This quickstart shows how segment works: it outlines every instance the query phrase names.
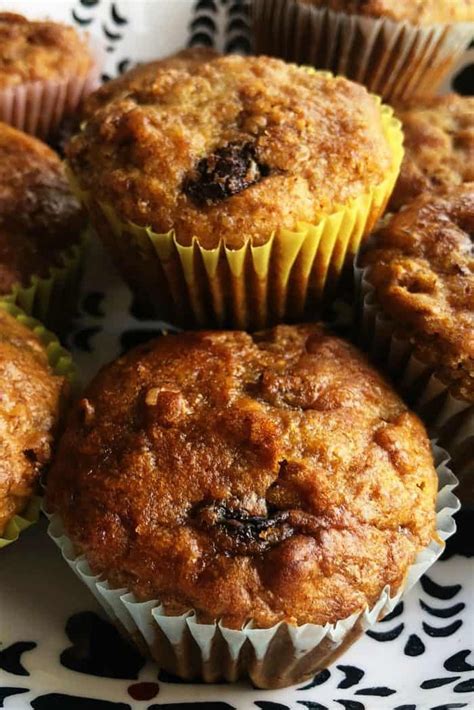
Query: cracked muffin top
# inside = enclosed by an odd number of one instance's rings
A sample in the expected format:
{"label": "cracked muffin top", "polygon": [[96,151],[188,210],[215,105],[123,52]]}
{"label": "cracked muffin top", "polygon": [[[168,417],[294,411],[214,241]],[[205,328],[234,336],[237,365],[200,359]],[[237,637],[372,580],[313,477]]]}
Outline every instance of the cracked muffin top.
{"label": "cracked muffin top", "polygon": [[88,46],[72,26],[46,21],[31,21],[20,15],[7,12],[0,12],[0,90],[27,82],[41,80],[56,80],[74,75],[84,75],[91,69],[93,62]]}
{"label": "cracked muffin top", "polygon": [[295,228],[298,221],[312,221],[381,183],[392,166],[392,151],[384,131],[379,104],[361,85],[269,58],[231,55],[212,59],[177,62],[159,67],[157,63],[138,69],[110,101],[90,115],[81,133],[72,138],[67,149],[68,160],[81,188],[100,195],[100,199],[110,204],[121,218],[163,234],[174,228],[180,244],[190,244],[195,236],[205,248],[215,248],[221,239],[231,248],[239,248],[251,239],[255,246],[266,242],[277,227]]}
{"label": "cracked muffin top", "polygon": [[474,224],[474,183],[467,183],[436,195],[425,195],[419,197],[390,219],[386,225],[378,231],[365,250],[360,263],[366,267],[366,278],[375,288],[376,300],[399,327],[399,334],[412,342],[416,356],[434,368],[440,378],[449,385],[455,395],[474,403],[474,259],[473,246]]}
{"label": "cracked muffin top", "polygon": [[387,18],[397,21],[407,21],[415,25],[419,25],[442,22],[440,23],[474,21],[474,0],[397,0],[397,3],[392,0],[296,0],[299,2],[350,14],[354,14],[378,18]]}
{"label": "cracked muffin top", "polygon": [[387,583],[395,590],[403,581],[408,567],[434,535],[437,482],[429,442],[422,424],[356,349],[316,325],[282,326],[252,336],[239,331],[201,332],[161,337],[128,353],[99,373],[71,414],[48,480],[48,507],[58,512],[77,551],[85,554],[94,572],[103,574],[114,585],[129,587],[139,599],[161,599],[170,614],[194,607],[201,622],[221,618],[227,626],[238,627],[251,618],[262,628],[283,620],[297,624],[334,622],[375,603]]}
{"label": "cracked muffin top", "polygon": [[51,266],[61,263],[59,254],[79,240],[80,231],[85,225],[85,216],[76,198],[72,195],[59,157],[44,143],[4,123],[0,123],[0,294],[7,294],[16,283],[27,284],[32,275],[46,276]]}
{"label": "cracked muffin top", "polygon": [[32,331],[0,307],[0,537],[4,532],[6,524],[16,514],[21,513],[36,490],[42,469],[50,462],[53,441],[61,406],[66,393],[64,378],[54,375],[48,361],[46,350]]}
{"label": "cracked muffin top", "polygon": [[389,204],[390,210],[397,210],[421,193],[434,191],[474,180],[474,97],[465,97],[453,94],[440,97],[426,98],[398,108],[397,115],[402,123],[405,136],[405,154],[400,174]]}

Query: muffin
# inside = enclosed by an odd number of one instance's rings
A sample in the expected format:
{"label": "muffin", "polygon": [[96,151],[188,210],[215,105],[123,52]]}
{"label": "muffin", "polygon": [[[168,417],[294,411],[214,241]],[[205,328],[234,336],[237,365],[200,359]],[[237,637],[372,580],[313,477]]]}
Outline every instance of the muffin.
{"label": "muffin", "polygon": [[397,2],[390,0],[270,0],[253,0],[253,16],[256,51],[279,56],[287,60],[314,65],[363,83],[372,91],[391,101],[423,95],[433,95],[469,45],[474,32],[474,0],[404,0]]}
{"label": "muffin", "polygon": [[76,198],[71,192],[59,157],[47,146],[35,138],[0,122],[0,297],[6,297],[43,321],[54,330],[64,328],[74,308],[80,267],[80,255],[86,227],[85,214]]}
{"label": "muffin", "polygon": [[474,181],[474,98],[450,94],[445,96],[416,100],[410,104],[398,107],[396,113],[402,123],[405,137],[405,154],[400,174],[389,204],[389,209],[397,210],[420,194]]}
{"label": "muffin", "polygon": [[300,681],[326,664],[334,652],[355,639],[370,617],[374,621],[394,606],[403,588],[419,575],[444,547],[436,532],[437,479],[430,444],[422,424],[355,348],[316,325],[282,326],[253,335],[237,331],[204,331],[163,337],[137,348],[101,370],[72,411],[48,479],[47,508],[53,519],[51,531],[71,565],[104,604],[116,622],[142,646],[146,645],[160,667],[189,679],[201,677],[210,682],[248,675],[258,687],[279,687]]}
{"label": "muffin", "polygon": [[0,548],[16,540],[21,530],[27,527],[37,519],[39,510],[38,500],[35,495],[39,487],[39,480],[50,461],[60,415],[68,394],[68,379],[63,375],[71,373],[71,361],[56,339],[35,321],[25,316],[15,307],[0,301]]}
{"label": "muffin", "polygon": [[143,301],[154,306],[159,315],[183,324],[225,323],[253,328],[275,321],[300,318],[306,307],[313,309],[327,301],[343,269],[385,207],[397,175],[402,155],[402,133],[390,110],[358,84],[269,58],[231,55],[202,61],[180,61],[172,65],[141,67],[101,106],[90,114],[80,133],[69,142],[67,154],[73,185],[90,210],[92,220],[127,281]]}
{"label": "muffin", "polygon": [[[468,183],[431,195],[422,195],[390,219],[375,235],[359,260],[359,278],[362,282],[360,305],[366,341],[399,382],[410,401],[429,423],[456,461],[455,472],[460,474],[470,468],[472,473],[474,460],[474,278],[472,244],[474,229],[474,183]],[[462,468],[456,468],[460,456],[462,460]]]}
{"label": "muffin", "polygon": [[30,133],[44,137],[55,130],[62,118],[75,113],[82,99],[98,85],[100,69],[97,50],[93,51],[87,40],[78,34],[73,27],[48,21],[31,21],[20,15],[7,12],[0,12],[0,119]]}

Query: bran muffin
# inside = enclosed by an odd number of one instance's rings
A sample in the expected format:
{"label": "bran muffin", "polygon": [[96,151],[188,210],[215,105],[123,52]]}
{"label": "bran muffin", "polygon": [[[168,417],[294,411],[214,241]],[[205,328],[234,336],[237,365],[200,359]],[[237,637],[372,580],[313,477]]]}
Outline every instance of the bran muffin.
{"label": "bran muffin", "polygon": [[[230,56],[198,61],[184,61],[139,68],[122,90],[89,116],[83,129],[69,144],[67,154],[72,174],[100,232],[128,282],[157,308],[172,302],[175,318],[252,323],[252,318],[267,320],[268,300],[286,314],[293,314],[291,298],[303,305],[309,289],[320,296],[327,281],[336,281],[341,268],[384,207],[401,159],[400,130],[387,109],[361,87],[342,79],[314,72],[265,57]],[[327,226],[330,233],[313,231],[338,210],[342,213]],[[366,197],[374,196],[367,212]]]}
{"label": "bran muffin", "polygon": [[397,115],[402,122],[405,138],[405,154],[400,174],[389,204],[389,209],[396,210],[420,194],[474,181],[474,98],[450,94],[445,96],[428,98],[417,100],[408,105],[397,107]]}
{"label": "bran muffin", "polygon": [[48,358],[47,349],[34,332],[0,306],[0,547],[11,541],[9,527],[15,517],[22,514],[38,488],[40,475],[49,464],[60,414],[67,392],[67,385],[64,377],[55,375]]}
{"label": "bran muffin", "polygon": [[[282,326],[252,335],[235,331],[189,333],[164,337],[135,349],[102,370],[73,409],[48,479],[47,506],[59,515],[77,554],[84,554],[94,574],[100,574],[114,587],[129,588],[138,600],[159,599],[171,616],[194,608],[198,623],[220,620],[226,628],[239,629],[250,620],[261,630],[279,623],[329,625],[374,605],[387,584],[393,593],[403,586],[408,568],[435,536],[435,501],[438,487],[430,446],[422,424],[355,348],[316,325]],[[179,667],[156,643],[150,649],[162,666],[184,675],[194,672]],[[287,684],[316,669],[304,663],[282,673]]]}
{"label": "bran muffin", "polygon": [[[68,274],[68,270],[77,265],[79,247],[86,222],[85,214],[70,189],[59,157],[47,146],[38,140],[4,123],[0,123],[0,296],[9,296],[18,302],[24,300],[26,291],[31,302],[31,290],[36,288],[38,293],[33,297],[29,311],[41,318],[51,327],[63,322],[74,304],[65,301],[66,289],[70,285],[68,277],[75,280],[77,275],[72,271]],[[44,287],[49,284],[51,304],[45,303]],[[62,291],[55,290],[53,282],[60,274]]]}
{"label": "bran muffin", "polygon": [[253,13],[257,52],[280,56],[285,59],[329,70],[365,84],[368,88],[391,102],[417,96],[437,94],[437,89],[469,45],[474,31],[474,0],[376,0],[253,0]]}
{"label": "bran muffin", "polygon": [[99,69],[97,56],[92,51],[88,41],[71,26],[49,21],[32,21],[20,15],[7,12],[0,12],[0,119],[28,132],[44,136],[57,126],[62,118],[75,112],[80,102],[97,84]]}
{"label": "bran muffin", "polygon": [[[392,374],[401,378],[413,357],[417,363],[418,375],[406,383],[408,395],[430,423],[452,456],[460,445],[472,468],[474,432],[474,268],[473,250],[474,216],[474,183],[467,183],[435,194],[421,195],[389,220],[374,236],[360,260],[367,307],[367,293],[372,308],[389,319],[389,330],[404,352],[403,359],[394,358],[391,365]],[[460,442],[458,432],[463,432]]]}

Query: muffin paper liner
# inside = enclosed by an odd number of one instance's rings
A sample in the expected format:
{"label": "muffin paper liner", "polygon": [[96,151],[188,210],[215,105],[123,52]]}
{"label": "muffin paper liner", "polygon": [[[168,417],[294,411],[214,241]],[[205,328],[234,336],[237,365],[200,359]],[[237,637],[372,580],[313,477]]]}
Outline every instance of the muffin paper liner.
{"label": "muffin paper liner", "polygon": [[267,688],[284,687],[304,680],[331,662],[366,630],[395,607],[403,593],[411,588],[442,553],[446,539],[455,532],[454,514],[459,508],[459,501],[452,492],[458,481],[446,465],[450,456],[442,449],[433,444],[433,453],[439,481],[439,488],[436,504],[436,534],[427,548],[420,552],[408,570],[403,584],[392,596],[390,588],[386,586],[374,606],[335,623],[322,626],[313,624],[297,626],[282,622],[270,628],[257,628],[250,622],[240,629],[229,629],[219,621],[209,624],[198,622],[196,611],[191,609],[178,616],[167,615],[158,599],[141,602],[126,588],[114,589],[102,576],[94,575],[83,555],[76,555],[73,545],[65,533],[59,516],[45,511],[50,520],[48,533],[61,550],[63,557],[74,572],[87,586],[110,618],[128,638],[132,640],[142,652],[148,652],[162,668],[186,679],[202,678],[205,682],[232,681],[248,676],[256,687]]}
{"label": "muffin paper liner", "polygon": [[174,231],[163,234],[121,220],[112,205],[101,202],[96,195],[81,189],[69,168],[69,175],[73,189],[90,210],[93,223],[125,279],[143,301],[153,306],[161,317],[182,325],[228,325],[244,329],[260,328],[284,320],[299,320],[306,312],[314,314],[333,294],[344,266],[351,262],[363,239],[383,212],[396,181],[403,156],[403,135],[399,121],[395,119],[391,108],[380,103],[379,97],[375,97],[380,106],[383,128],[392,150],[393,160],[391,169],[380,184],[328,215],[321,215],[313,224],[299,222],[297,230],[277,229],[263,246],[254,246],[249,238],[243,248],[229,249],[222,239],[215,249],[205,249],[195,237],[190,246],[181,245]]}
{"label": "muffin paper liner", "polygon": [[89,37],[89,47],[93,60],[92,68],[84,75],[75,75],[55,80],[41,80],[26,82],[16,86],[0,89],[0,120],[28,133],[44,138],[52,134],[65,116],[74,114],[83,99],[100,85],[101,68],[103,64],[104,54],[98,42],[94,39]]}
{"label": "muffin paper liner", "polygon": [[367,278],[367,269],[361,268],[356,257],[354,270],[357,293],[357,301],[359,328],[359,336],[364,347],[378,364],[384,367],[393,379],[409,403],[425,422],[431,435],[437,438],[448,450],[453,462],[453,467],[460,479],[466,475],[474,476],[474,403],[458,398],[450,392],[449,386],[438,377],[432,367],[416,357],[412,343],[401,335],[395,322],[385,313],[377,300],[374,288]]}
{"label": "muffin paper liner", "polygon": [[81,234],[77,243],[66,249],[60,255],[60,263],[50,268],[47,275],[43,276],[33,275],[30,279],[28,285],[16,284],[9,293],[0,295],[0,299],[7,301],[19,307],[28,315],[34,316],[55,332],[62,332],[67,328],[74,313],[78,297],[80,281],[82,273],[83,259],[89,238],[89,232],[86,228]]}
{"label": "muffin paper liner", "polygon": [[[0,297],[0,308],[6,311],[31,330],[45,346],[49,363],[55,374],[67,378],[73,386],[76,379],[76,371],[71,356],[61,345],[53,333],[47,330],[40,322],[24,313],[20,308]],[[0,538],[0,549],[16,541],[22,531],[29,527],[39,519],[41,499],[34,495],[21,515],[16,515],[9,521],[3,534]]]}
{"label": "muffin paper liner", "polygon": [[257,53],[276,55],[288,60],[324,68],[364,84],[372,91],[387,99],[405,100],[418,95],[433,95],[443,80],[458,61],[470,42],[474,33],[474,22],[415,26],[407,22],[395,21],[388,18],[375,18],[318,8],[291,0],[253,0],[253,18],[256,49]]}

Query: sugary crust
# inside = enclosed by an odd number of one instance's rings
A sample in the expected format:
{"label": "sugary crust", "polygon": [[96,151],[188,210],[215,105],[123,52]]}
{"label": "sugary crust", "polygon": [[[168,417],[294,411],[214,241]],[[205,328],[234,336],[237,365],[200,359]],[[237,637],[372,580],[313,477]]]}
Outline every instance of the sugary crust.
{"label": "sugary crust", "polygon": [[420,99],[408,105],[398,107],[397,114],[402,123],[405,136],[405,155],[400,174],[390,201],[390,209],[395,211],[420,194],[446,188],[474,180],[474,98],[450,94],[445,96]]}
{"label": "sugary crust", "polygon": [[402,336],[410,339],[416,355],[434,369],[455,395],[470,402],[474,402],[474,269],[473,246],[474,222],[474,183],[468,183],[436,195],[422,195],[393,217],[375,236],[362,258],[362,264],[367,267],[366,276],[375,289],[377,299],[384,311],[394,319]]}
{"label": "sugary crust", "polygon": [[382,182],[392,163],[391,150],[382,128],[379,106],[364,88],[341,77],[336,79],[267,57],[243,57],[231,55],[207,61],[183,61],[177,66],[140,68],[125,84],[125,89],[91,116],[82,133],[72,139],[67,150],[68,159],[81,186],[112,205],[120,217],[163,234],[174,227],[180,244],[190,244],[195,236],[205,248],[215,248],[221,239],[235,249],[252,240],[255,245],[265,243],[277,227],[294,228],[299,220],[314,221],[320,213],[327,213]]}
{"label": "sugary crust", "polygon": [[44,348],[32,332],[0,308],[0,537],[6,524],[16,513],[21,513],[36,489],[41,472],[50,461],[52,444],[63,396],[64,378],[53,375]]}
{"label": "sugary crust", "polygon": [[78,241],[81,230],[85,224],[85,216],[76,198],[72,195],[59,157],[41,141],[0,122],[0,294],[9,293],[15,283],[27,284],[33,274],[45,276],[50,267],[58,263],[60,252]]}
{"label": "sugary crust", "polygon": [[93,60],[86,43],[71,26],[45,21],[30,21],[20,15],[5,12],[0,14],[0,89],[16,86],[27,82],[41,80],[56,80],[66,77],[86,74],[92,68]]}
{"label": "sugary crust", "polygon": [[72,412],[48,481],[48,505],[58,512],[78,551],[84,552],[95,573],[103,573],[114,585],[130,587],[139,599],[161,599],[172,614],[193,606],[203,622],[219,618],[234,628],[251,618],[262,628],[284,619],[292,623],[331,623],[376,602],[386,583],[397,589],[419,550],[428,544],[434,532],[434,503],[438,484],[429,443],[422,424],[353,347],[315,325],[283,326],[252,336],[242,332],[202,332],[163,337],[134,350],[100,372]]}
{"label": "sugary crust", "polygon": [[355,14],[378,18],[386,17],[398,21],[407,21],[414,25],[474,21],[474,0],[396,0],[338,0],[295,0],[299,2],[351,14]]}

